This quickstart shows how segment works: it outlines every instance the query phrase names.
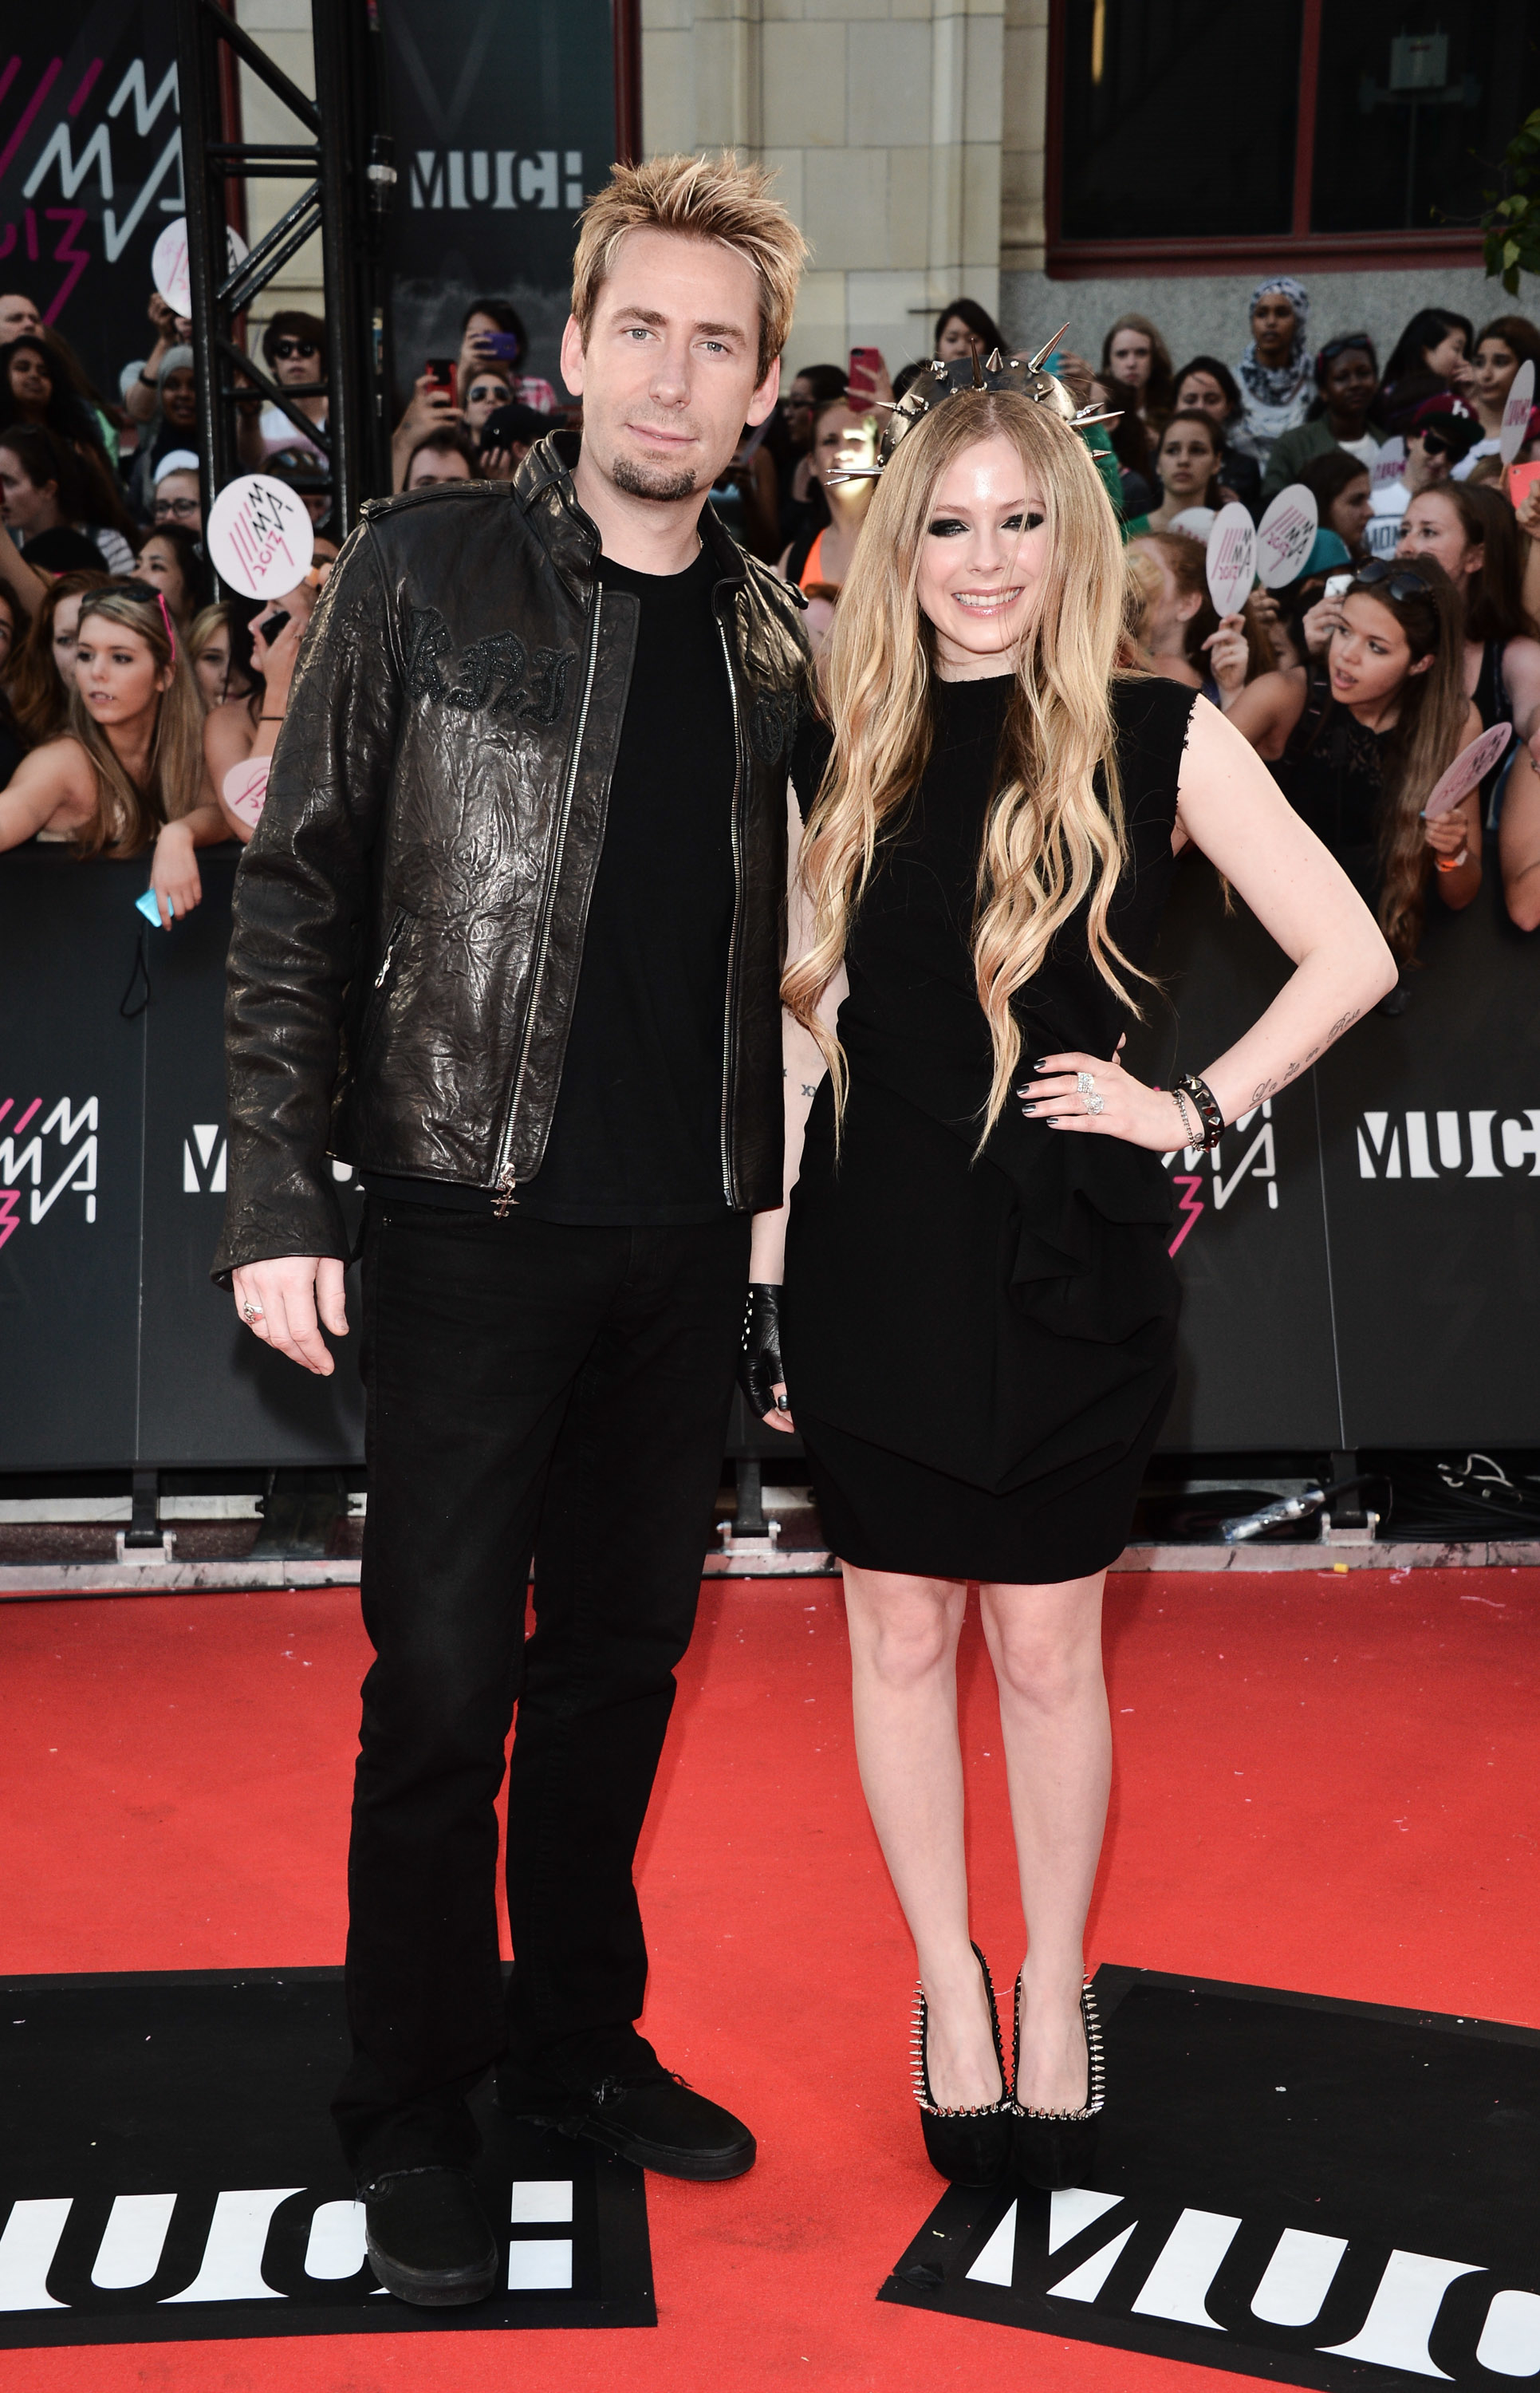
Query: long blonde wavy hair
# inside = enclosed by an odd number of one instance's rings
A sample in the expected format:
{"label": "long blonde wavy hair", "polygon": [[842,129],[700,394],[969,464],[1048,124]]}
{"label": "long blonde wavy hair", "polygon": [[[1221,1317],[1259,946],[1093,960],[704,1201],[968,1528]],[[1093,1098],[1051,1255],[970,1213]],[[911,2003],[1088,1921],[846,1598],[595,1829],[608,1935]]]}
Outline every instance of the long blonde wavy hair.
{"label": "long blonde wavy hair", "polygon": [[978,996],[991,1036],[994,1063],[980,1145],[1001,1115],[1021,1056],[1021,1033],[1011,1001],[1038,974],[1058,932],[1087,899],[1091,961],[1124,1002],[1133,1005],[1117,970],[1133,971],[1111,937],[1107,917],[1126,850],[1110,695],[1123,626],[1124,570],[1118,530],[1088,448],[1062,418],[1015,393],[963,391],[944,401],[900,440],[879,482],[824,653],[825,698],[834,730],[833,752],[803,840],[799,869],[811,924],[810,947],[784,974],[782,999],[819,1044],[833,1080],[838,1118],[848,1084],[842,1049],[816,1009],[842,960],[853,916],[873,870],[880,836],[920,782],[931,745],[935,636],[917,599],[921,546],[938,482],[963,451],[1000,434],[1012,442],[1044,503],[1048,547],[1036,611],[1020,642],[994,794],[980,853],[972,950]]}
{"label": "long blonde wavy hair", "polygon": [[66,730],[84,749],[94,768],[98,791],[97,813],[72,842],[80,857],[133,856],[152,843],[161,826],[192,810],[199,802],[203,769],[202,702],[182,640],[174,641],[154,586],[136,580],[113,582],[85,596],[80,612],[80,632],[94,616],[137,634],[150,647],[158,673],[171,668],[170,685],[158,696],[147,785],[141,788],[132,778],[105,733],[86,710],[77,686],[71,682]]}

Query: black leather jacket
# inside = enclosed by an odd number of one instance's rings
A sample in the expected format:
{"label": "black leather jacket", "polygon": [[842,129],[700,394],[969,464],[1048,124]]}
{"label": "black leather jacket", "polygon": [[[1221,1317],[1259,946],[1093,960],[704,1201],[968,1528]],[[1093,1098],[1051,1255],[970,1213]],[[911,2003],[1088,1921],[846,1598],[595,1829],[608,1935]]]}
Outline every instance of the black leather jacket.
{"label": "black leather jacket", "polygon": [[[229,1124],[227,1214],[215,1275],[265,1257],[346,1254],[330,1155],[384,1172],[513,1191],[539,1171],[553,1118],[635,644],[638,601],[597,584],[598,533],[574,499],[575,438],[554,434],[537,444],[510,485],[452,484],[372,504],[344,550],[314,617],[274,758],[265,808],[236,880],[227,1020]],[[732,833],[737,883],[724,1037],[722,1188],[730,1207],[757,1210],[780,1203],[783,1114],[778,977],[783,957],[788,764],[810,671],[797,595],[732,542],[707,506],[700,531],[722,567],[714,599],[733,689],[737,756]]]}

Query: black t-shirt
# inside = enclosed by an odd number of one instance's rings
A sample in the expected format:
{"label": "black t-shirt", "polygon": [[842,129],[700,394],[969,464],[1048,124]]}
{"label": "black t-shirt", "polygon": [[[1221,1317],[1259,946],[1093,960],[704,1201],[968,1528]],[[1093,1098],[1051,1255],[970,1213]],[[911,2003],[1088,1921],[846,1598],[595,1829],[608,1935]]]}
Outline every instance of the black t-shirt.
{"label": "black t-shirt", "polygon": [[[719,568],[705,549],[683,574],[653,577],[601,557],[598,571],[603,591],[633,594],[641,603],[635,651],[555,1116],[540,1174],[516,1187],[516,1210],[540,1219],[587,1224],[675,1224],[715,1220],[725,1207],[721,1118],[728,950],[736,896],[731,822],[737,750],[727,663],[711,597]],[[365,1173],[373,1194],[488,1210],[494,1191]]]}

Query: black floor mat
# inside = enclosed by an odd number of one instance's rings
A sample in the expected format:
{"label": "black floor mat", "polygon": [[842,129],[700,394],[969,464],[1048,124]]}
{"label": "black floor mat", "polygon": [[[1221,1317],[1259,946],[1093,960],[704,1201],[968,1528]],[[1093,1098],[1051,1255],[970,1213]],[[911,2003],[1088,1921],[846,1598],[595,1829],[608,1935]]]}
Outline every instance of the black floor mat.
{"label": "black floor mat", "polygon": [[385,2331],[655,2325],[644,2173],[585,2144],[503,2120],[484,2089],[475,2104],[485,2141],[476,2177],[503,2248],[496,2294],[467,2308],[414,2308],[381,2293],[362,2252],[361,2221],[327,2110],[347,2054],[339,1970],[10,1979],[0,1992],[0,2347]]}
{"label": "black floor mat", "polygon": [[1353,2388],[1420,2388],[1436,2380],[1493,2388],[1540,2376],[1540,2034],[1528,2029],[1107,1967],[1095,1979],[1108,2048],[1108,2099],[1091,2186],[1052,2196],[1022,2189],[946,2192],[881,2291],[881,2298],[1338,2393]]}

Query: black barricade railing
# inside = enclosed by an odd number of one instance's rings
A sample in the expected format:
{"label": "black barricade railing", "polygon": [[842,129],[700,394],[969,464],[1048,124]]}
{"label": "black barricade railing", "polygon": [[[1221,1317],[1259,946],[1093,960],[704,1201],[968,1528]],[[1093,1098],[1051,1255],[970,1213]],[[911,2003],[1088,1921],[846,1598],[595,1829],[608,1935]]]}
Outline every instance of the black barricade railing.
{"label": "black barricade railing", "polygon": [[[1505,923],[1492,877],[1466,915],[1442,917],[1437,899],[1406,1012],[1359,1024],[1315,1070],[1229,1129],[1213,1156],[1171,1155],[1175,1254],[1186,1288],[1181,1382],[1164,1442],[1168,1450],[1336,1449],[1441,1444],[1540,1445],[1540,947]],[[322,1465],[360,1459],[362,1408],[352,1339],[329,1381],[307,1376],[246,1335],[208,1275],[225,1188],[225,1134],[221,1024],[234,849],[202,857],[203,905],[169,932],[143,930],[150,998],[136,973],[143,866],[79,863],[46,845],[0,859],[0,1470]],[[1242,907],[1226,915],[1208,866],[1194,858],[1181,864],[1157,963],[1165,991],[1129,1043],[1133,1066],[1155,1078],[1210,1061],[1265,1005],[1287,966]],[[735,1449],[786,1455],[789,1445],[742,1419],[735,1408]]]}

